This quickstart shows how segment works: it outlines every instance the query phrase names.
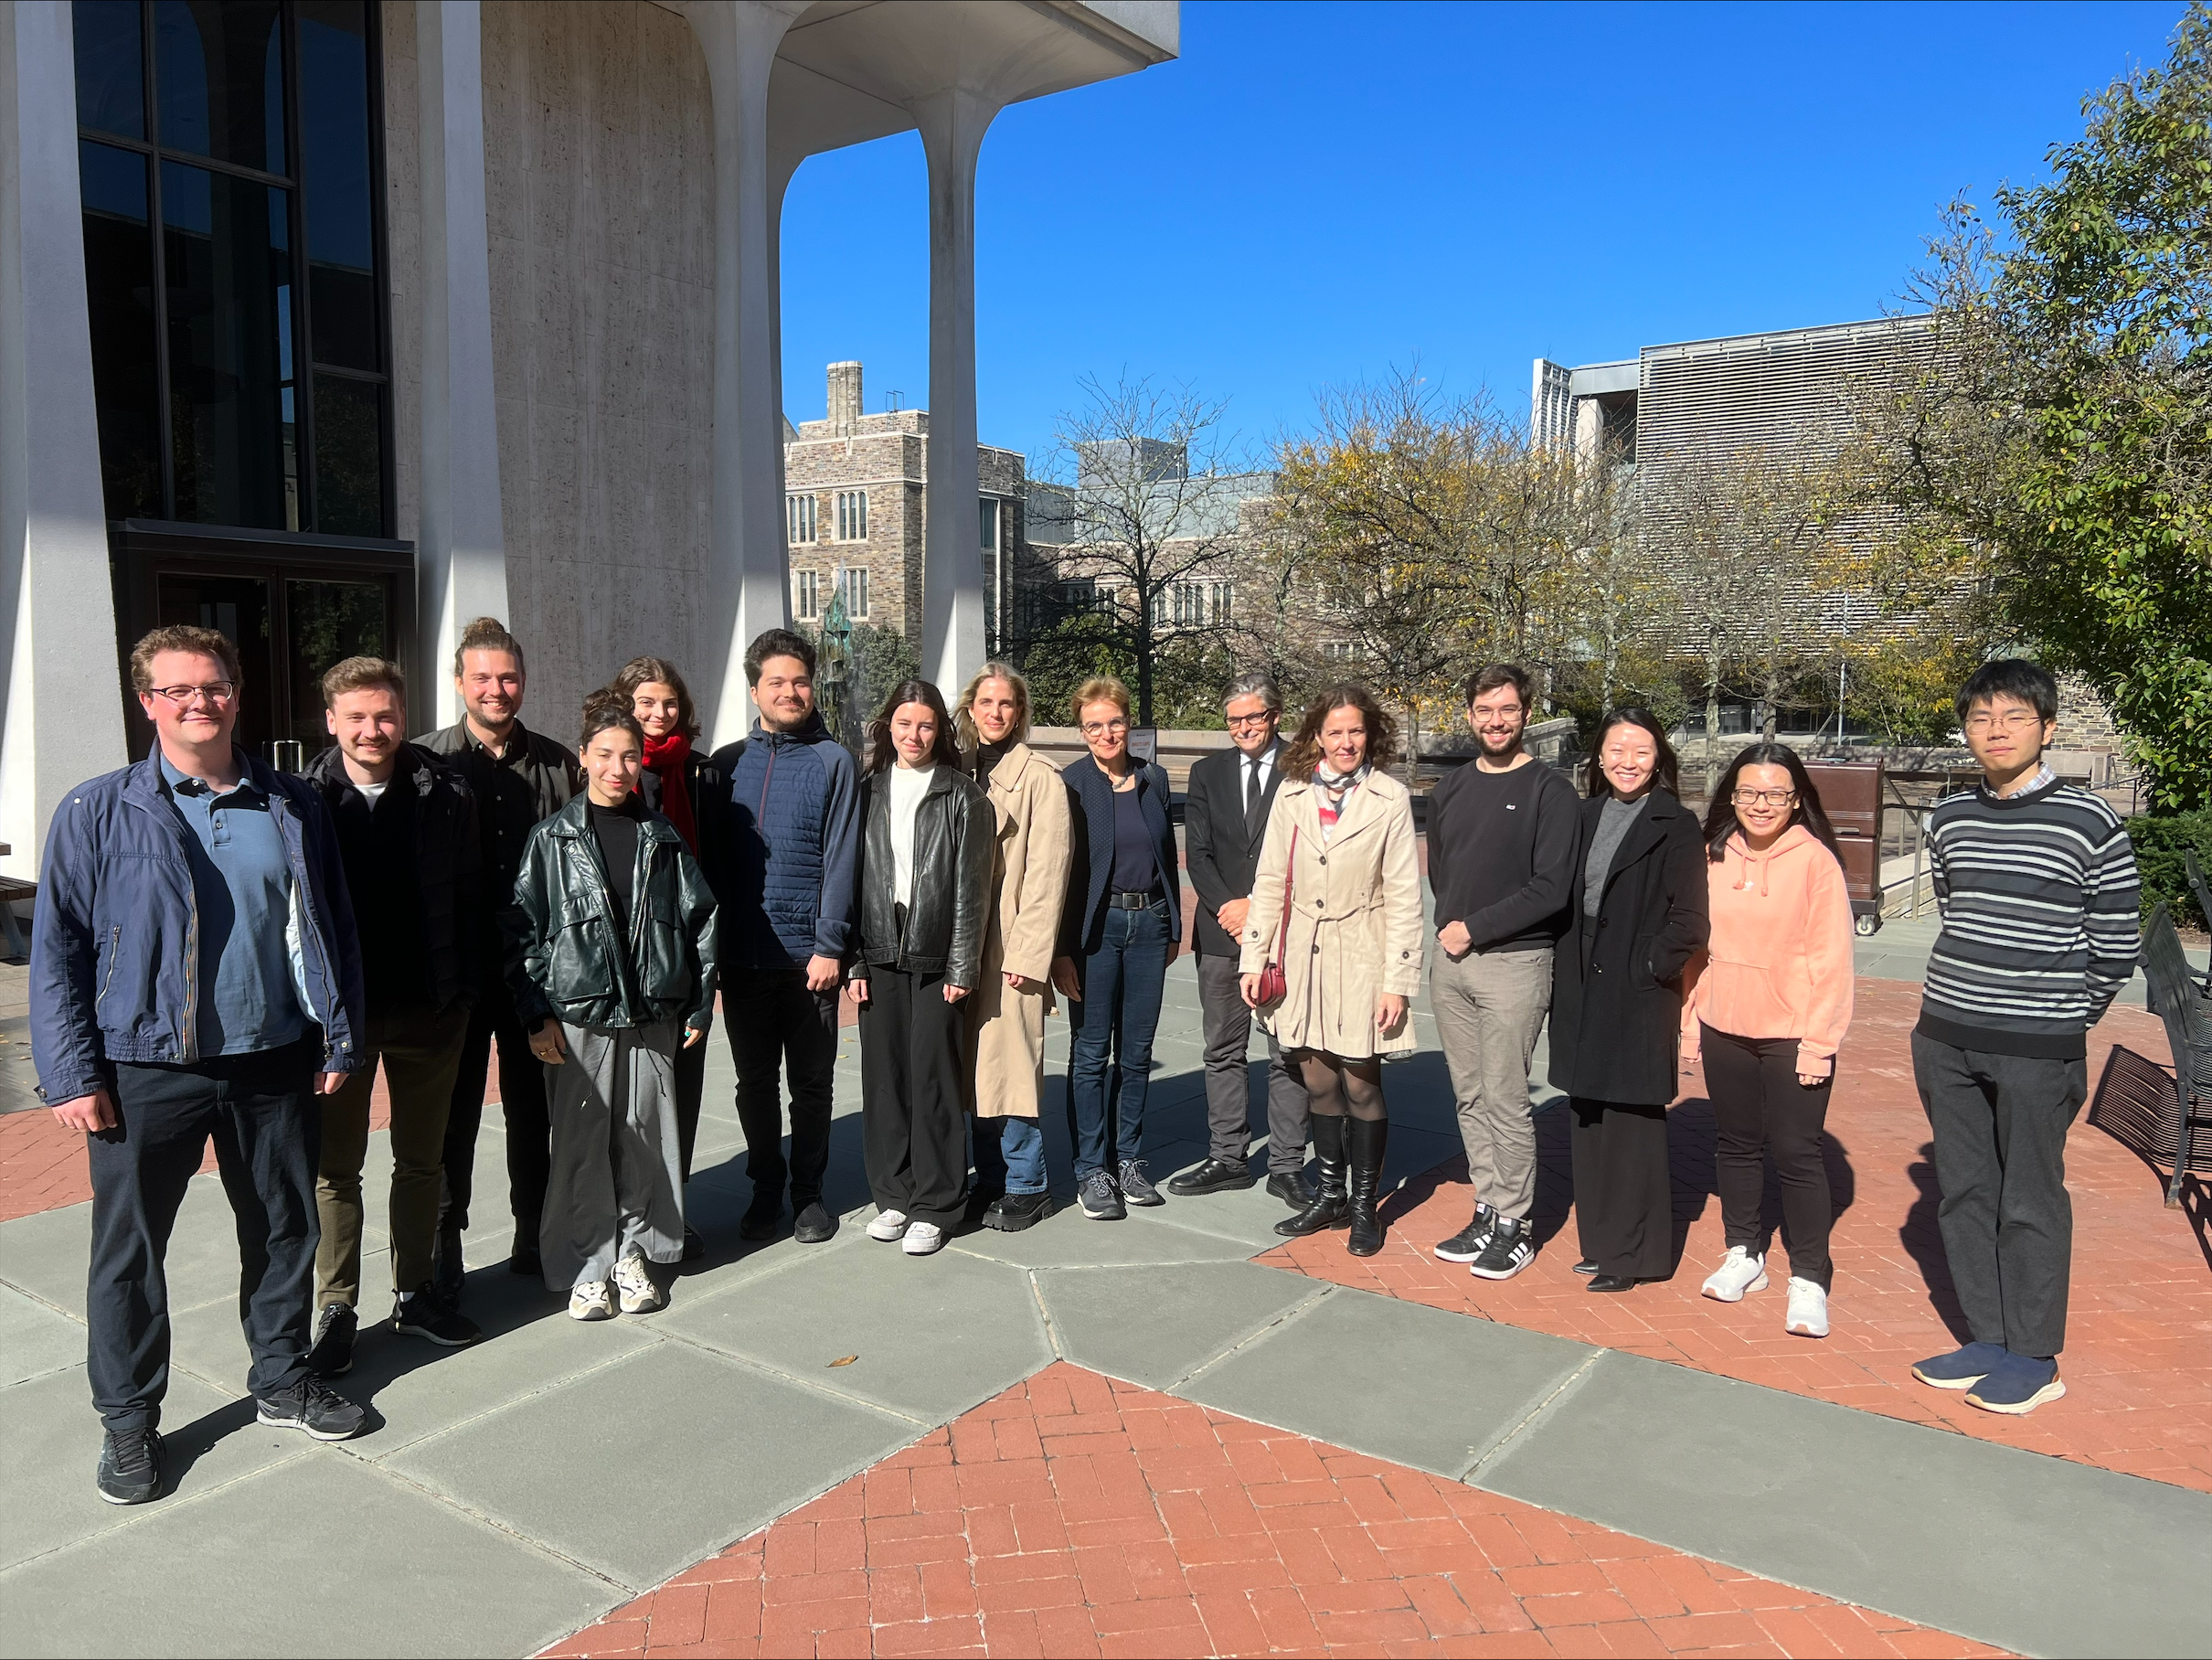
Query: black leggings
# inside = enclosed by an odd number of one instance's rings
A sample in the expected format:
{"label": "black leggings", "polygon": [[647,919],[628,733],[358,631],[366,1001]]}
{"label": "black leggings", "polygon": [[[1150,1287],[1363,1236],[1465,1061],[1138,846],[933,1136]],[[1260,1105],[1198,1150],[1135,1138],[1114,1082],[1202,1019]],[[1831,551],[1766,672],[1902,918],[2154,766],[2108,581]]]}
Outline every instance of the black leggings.
{"label": "black leggings", "polygon": [[1833,1204],[1821,1142],[1834,1075],[1810,1089],[1798,1081],[1796,1038],[1747,1038],[1702,1027],[1703,1071],[1717,1119],[1717,1176],[1727,1243],[1762,1255],[1769,1239],[1762,1218],[1765,1155],[1771,1153],[1779,1176],[1782,1200],[1782,1230],[1791,1273],[1829,1291],[1832,1278],[1829,1241]]}
{"label": "black leggings", "polygon": [[1312,1113],[1330,1117],[1349,1116],[1374,1122],[1388,1118],[1380,1080],[1380,1061],[1374,1058],[1362,1060],[1346,1059],[1318,1050],[1303,1050],[1295,1053]]}

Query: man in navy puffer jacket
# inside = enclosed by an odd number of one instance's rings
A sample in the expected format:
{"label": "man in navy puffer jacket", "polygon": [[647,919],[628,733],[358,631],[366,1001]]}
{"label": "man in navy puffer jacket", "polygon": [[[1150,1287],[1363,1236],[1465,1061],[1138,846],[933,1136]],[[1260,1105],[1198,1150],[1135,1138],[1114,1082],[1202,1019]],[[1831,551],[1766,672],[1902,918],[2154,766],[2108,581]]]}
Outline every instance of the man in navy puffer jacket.
{"label": "man in navy puffer jacket", "polygon": [[[747,1240],[771,1239],[779,1229],[788,1179],[798,1240],[814,1244],[833,1237],[836,1222],[820,1201],[828,1151],[841,964],[850,943],[858,832],[856,773],[851,755],[831,735],[814,707],[815,653],[803,636],[774,628],[752,642],[744,665],[759,716],[748,739],[717,751],[713,763],[729,782],[728,832],[715,839],[728,851],[708,873],[721,908],[722,1006],[737,1075],[737,1109],[745,1135],[753,1196],[740,1227]],[[780,1072],[790,1078],[792,1155],[783,1156]]]}

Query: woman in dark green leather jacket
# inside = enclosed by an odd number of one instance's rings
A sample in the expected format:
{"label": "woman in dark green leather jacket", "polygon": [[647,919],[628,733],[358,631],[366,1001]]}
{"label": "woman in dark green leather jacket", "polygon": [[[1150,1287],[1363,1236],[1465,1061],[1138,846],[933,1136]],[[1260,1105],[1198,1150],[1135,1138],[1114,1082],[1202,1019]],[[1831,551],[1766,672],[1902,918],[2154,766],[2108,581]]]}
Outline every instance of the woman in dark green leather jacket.
{"label": "woman in dark green leather jacket", "polygon": [[712,1018],[716,966],[716,905],[703,871],[676,830],[637,794],[644,740],[638,720],[622,703],[587,705],[580,752],[588,791],[532,831],[505,916],[509,980],[517,1013],[548,1071],[552,1165],[538,1245],[548,1287],[570,1292],[569,1314],[581,1321],[654,1312],[667,1301],[646,1265],[680,1261],[685,1230],[675,1094],[676,1051],[704,1042]]}

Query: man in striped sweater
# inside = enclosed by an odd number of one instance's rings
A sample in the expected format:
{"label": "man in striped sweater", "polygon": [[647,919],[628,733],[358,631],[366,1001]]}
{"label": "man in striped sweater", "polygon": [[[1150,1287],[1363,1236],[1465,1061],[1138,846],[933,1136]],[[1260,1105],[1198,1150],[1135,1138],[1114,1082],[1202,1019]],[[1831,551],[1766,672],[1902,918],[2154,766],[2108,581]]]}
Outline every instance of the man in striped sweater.
{"label": "man in striped sweater", "polygon": [[1927,832],[1943,924],[1928,967],[1921,1015],[1911,1041],[1917,1082],[1932,1127],[1942,1237],[1955,1289],[1973,1339],[1963,1349],[1916,1364],[1913,1376],[1930,1386],[1965,1390],[1972,1405],[2021,1415],[2066,1392],[2055,1360],[2063,1344],[2070,1269],[2071,1207],[2064,1181],[2064,1140],[2086,1096],[2086,1035],[2130,977],[2139,954],[2139,880],[2130,841],[2119,817],[2097,796],[2060,783],[2042,758],[2056,728],[2058,686],[2047,669],[2023,660],[1995,660],[1976,670],[1956,697],[1961,726],[1985,778],[1977,790],[1944,800],[1929,814]]}

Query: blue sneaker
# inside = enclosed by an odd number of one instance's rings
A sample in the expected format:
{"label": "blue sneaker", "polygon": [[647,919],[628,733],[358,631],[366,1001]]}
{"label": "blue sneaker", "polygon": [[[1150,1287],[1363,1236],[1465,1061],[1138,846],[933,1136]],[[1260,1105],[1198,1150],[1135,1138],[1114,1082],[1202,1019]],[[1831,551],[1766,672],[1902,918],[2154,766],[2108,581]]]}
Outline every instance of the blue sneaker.
{"label": "blue sneaker", "polygon": [[2002,1364],[1983,1378],[1966,1396],[1967,1402],[1983,1410],[2009,1415],[2026,1415],[2045,1402],[2063,1397],[2066,1392],[2055,1358],[2035,1358],[2008,1354]]}
{"label": "blue sneaker", "polygon": [[1952,1353],[1926,1359],[1911,1367],[1912,1375],[1926,1385],[1949,1389],[1970,1389],[2010,1357],[2001,1344],[1973,1342]]}

